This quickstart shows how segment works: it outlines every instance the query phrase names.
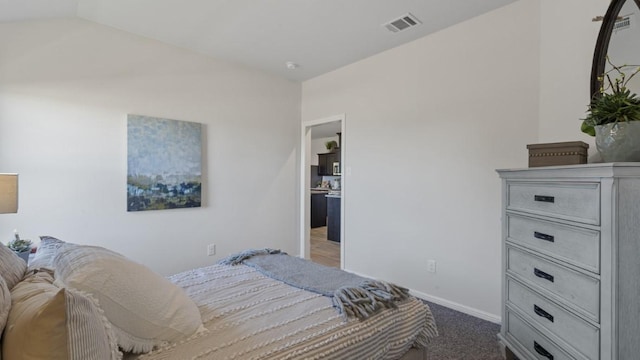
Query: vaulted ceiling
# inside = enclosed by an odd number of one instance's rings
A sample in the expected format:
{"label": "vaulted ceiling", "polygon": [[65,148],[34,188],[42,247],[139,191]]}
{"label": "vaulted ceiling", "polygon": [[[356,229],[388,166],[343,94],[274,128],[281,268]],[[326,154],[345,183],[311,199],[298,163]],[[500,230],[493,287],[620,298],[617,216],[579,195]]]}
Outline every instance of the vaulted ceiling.
{"label": "vaulted ceiling", "polygon": [[[63,17],[77,17],[130,32],[228,61],[237,62],[282,76],[295,81],[303,81],[435,32],[510,3],[517,0],[0,0],[0,22],[19,21]],[[399,32],[392,32],[382,25],[408,13],[416,17],[421,24]],[[293,70],[287,68],[287,61],[299,65]]]}

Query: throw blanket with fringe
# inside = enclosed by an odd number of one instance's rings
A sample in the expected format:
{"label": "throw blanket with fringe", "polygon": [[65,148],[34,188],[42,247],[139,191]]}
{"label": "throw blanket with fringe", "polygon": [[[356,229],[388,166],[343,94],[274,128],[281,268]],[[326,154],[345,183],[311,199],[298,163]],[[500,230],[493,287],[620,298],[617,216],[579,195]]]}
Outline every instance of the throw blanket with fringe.
{"label": "throw blanket with fringe", "polygon": [[408,289],[382,281],[369,279],[334,268],[321,265],[296,257],[290,256],[280,250],[268,249],[252,249],[222,259],[219,263],[227,265],[236,265],[242,263],[252,267],[269,277],[283,282],[289,285],[332,298],[334,308],[345,317],[355,317],[362,320],[384,308],[397,308],[396,303],[409,297]]}
{"label": "throw blanket with fringe", "polygon": [[265,275],[255,268],[243,264],[235,266],[217,264],[173,275],[169,279],[184,290],[199,308],[204,326],[209,330],[178,343],[174,343],[140,356],[132,355],[134,360],[173,360],[180,359],[203,360],[262,360],[335,359],[404,360],[418,357],[402,357],[411,348],[424,348],[437,334],[436,324],[428,305],[412,296],[397,303],[397,309],[383,309],[363,321],[351,316],[347,320],[333,308],[331,298],[295,287]]}

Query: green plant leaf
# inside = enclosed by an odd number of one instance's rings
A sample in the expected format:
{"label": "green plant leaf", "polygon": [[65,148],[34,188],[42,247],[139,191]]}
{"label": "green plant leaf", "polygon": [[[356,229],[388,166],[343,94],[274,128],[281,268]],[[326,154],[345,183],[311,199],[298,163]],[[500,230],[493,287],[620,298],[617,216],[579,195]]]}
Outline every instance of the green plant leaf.
{"label": "green plant leaf", "polygon": [[33,243],[29,240],[25,239],[16,239],[18,240],[13,240],[8,243],[7,246],[10,249],[16,252],[23,252],[28,250],[31,249],[31,244]]}
{"label": "green plant leaf", "polygon": [[595,136],[595,130],[594,126],[588,125],[584,120],[581,126],[581,131],[591,136]]}
{"label": "green plant leaf", "polygon": [[[597,78],[601,84],[601,93],[593,98],[588,107],[588,111],[586,117],[581,125],[581,131],[595,137],[595,126],[613,123],[632,121],[640,121],[640,99],[636,94],[631,92],[626,86],[629,80],[635,76],[640,71],[640,67],[633,65],[636,69],[631,75],[627,76],[622,69],[631,66],[629,65],[615,66],[607,56],[607,61],[613,68]],[[612,77],[610,73],[617,74],[617,77]]]}

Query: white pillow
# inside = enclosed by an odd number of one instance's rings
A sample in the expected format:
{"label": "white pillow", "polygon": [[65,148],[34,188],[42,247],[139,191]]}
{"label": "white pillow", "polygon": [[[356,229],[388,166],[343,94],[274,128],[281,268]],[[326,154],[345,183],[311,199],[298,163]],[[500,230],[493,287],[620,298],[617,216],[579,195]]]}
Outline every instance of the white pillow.
{"label": "white pillow", "polygon": [[26,272],[27,268],[26,262],[19,257],[10,249],[0,242],[0,276],[4,278],[8,289],[10,290],[18,283],[22,280]]}
{"label": "white pillow", "polygon": [[195,304],[182,289],[144,266],[131,261],[121,255],[100,247],[65,244],[59,249],[54,261],[56,282],[62,282],[68,287],[81,290],[96,298],[105,315],[111,324],[119,344],[124,351],[138,353],[151,351],[155,347],[185,339],[200,330],[204,330],[199,310]]}
{"label": "white pillow", "polygon": [[118,360],[122,358],[109,324],[95,300],[89,296],[72,289],[59,288],[53,285],[53,273],[42,271],[29,276],[14,287],[11,293],[12,304],[3,338],[5,359],[38,360],[44,359],[53,360]]}
{"label": "white pillow", "polygon": [[33,258],[29,263],[28,270],[30,270],[42,268],[46,268],[54,270],[53,264],[53,260],[59,249],[65,242],[54,237],[48,236],[40,236],[41,241]]}

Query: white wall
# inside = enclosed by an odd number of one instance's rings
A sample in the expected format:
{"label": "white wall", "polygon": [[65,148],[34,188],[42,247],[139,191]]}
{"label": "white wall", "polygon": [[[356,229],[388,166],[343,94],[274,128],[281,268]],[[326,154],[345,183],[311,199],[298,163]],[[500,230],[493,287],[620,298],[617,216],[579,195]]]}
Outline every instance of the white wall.
{"label": "white wall", "polygon": [[[348,147],[345,158],[348,187],[345,200],[345,266],[348,270],[396,282],[429,296],[444,299],[447,304],[471,308],[474,313],[497,320],[500,312],[500,181],[493,169],[527,166],[526,144],[536,142],[538,133],[540,10],[539,1],[518,2],[466,22],[303,83],[302,118],[306,121],[346,112]],[[437,260],[437,274],[427,273],[426,259]]]}
{"label": "white wall", "polygon": [[[244,67],[219,61],[144,38],[81,20],[54,20],[37,22],[0,24],[0,172],[20,173],[20,206],[18,215],[0,215],[0,239],[6,242],[17,227],[23,237],[34,239],[39,235],[49,234],[71,242],[102,245],[123,253],[165,274],[208,264],[227,254],[250,247],[275,247],[294,253],[298,253],[298,242],[295,238],[296,147],[300,126],[301,85]],[[203,208],[127,213],[126,208],[126,113],[156,116],[203,123],[206,136],[203,164]],[[217,244],[217,257],[206,257],[206,245]]]}
{"label": "white wall", "polygon": [[[252,246],[274,246],[296,253],[294,200],[300,108],[302,100],[304,121],[346,113],[349,143],[346,163],[352,170],[346,202],[346,267],[350,270],[393,281],[493,318],[499,315],[500,287],[499,181],[493,168],[525,167],[527,143],[592,139],[579,133],[579,120],[586,110],[591,59],[600,23],[591,23],[591,17],[605,13],[609,0],[521,0],[506,7],[304,83],[301,101],[300,86],[262,73],[197,55],[166,45],[79,20],[0,24],[0,172],[20,172],[20,214],[0,216],[0,239],[9,240],[15,227],[27,238],[47,233],[71,241],[104,245],[127,254],[165,274],[216,261],[203,255],[207,243],[215,242],[221,255]],[[137,113],[205,123],[206,132],[204,208],[136,213],[126,213],[126,113]],[[426,273],[426,259],[438,260],[438,273]]]}
{"label": "white wall", "polygon": [[610,0],[541,0],[541,36],[540,59],[540,118],[539,143],[570,141],[584,141],[590,145],[589,152],[592,156],[596,152],[594,138],[580,132],[581,121],[586,115],[587,107],[590,101],[590,74],[594,50],[599,30],[602,22],[591,22],[592,18],[598,15],[604,15],[609,4]]}

